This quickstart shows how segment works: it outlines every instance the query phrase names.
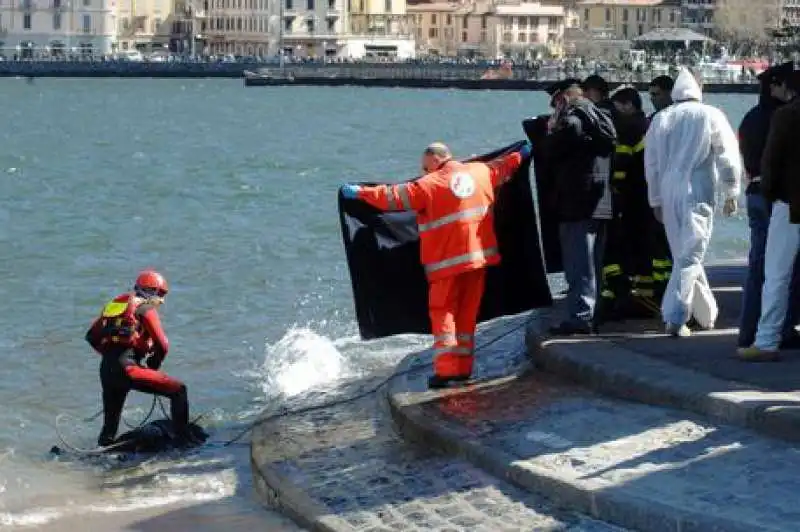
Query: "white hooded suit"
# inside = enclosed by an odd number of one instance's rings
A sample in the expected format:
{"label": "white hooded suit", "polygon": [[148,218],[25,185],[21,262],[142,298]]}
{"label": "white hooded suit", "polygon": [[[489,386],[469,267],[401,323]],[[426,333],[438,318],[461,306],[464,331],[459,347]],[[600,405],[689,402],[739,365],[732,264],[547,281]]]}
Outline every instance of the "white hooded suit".
{"label": "white hooded suit", "polygon": [[693,315],[702,327],[712,328],[718,316],[718,308],[703,267],[703,261],[711,238],[716,192],[719,187],[728,199],[739,195],[742,167],[737,138],[724,113],[716,108],[702,103],[701,88],[691,73],[682,67],[672,90],[673,104],[655,115],[645,138],[645,167],[649,202],[652,207],[661,209],[666,232],[673,258],[673,270],[663,298],[662,313],[665,323],[679,326],[685,324]]}

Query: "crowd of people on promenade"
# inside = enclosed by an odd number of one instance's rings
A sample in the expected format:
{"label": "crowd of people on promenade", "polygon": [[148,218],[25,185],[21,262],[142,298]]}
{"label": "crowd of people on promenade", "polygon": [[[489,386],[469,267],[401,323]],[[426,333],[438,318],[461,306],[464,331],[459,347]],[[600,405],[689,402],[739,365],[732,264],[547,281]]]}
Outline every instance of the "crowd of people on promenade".
{"label": "crowd of people on promenade", "polygon": [[549,88],[551,112],[526,121],[526,133],[531,141],[518,150],[486,163],[457,163],[446,144],[429,145],[422,155],[423,178],[406,183],[368,187],[347,184],[341,189],[345,198],[362,200],[382,210],[416,210],[421,240],[421,259],[429,281],[429,311],[434,339],[434,373],[429,386],[440,387],[471,378],[475,328],[485,281],[484,269],[501,261],[492,219],[495,191],[531,156],[535,162],[540,208],[556,218],[566,287],[566,318],[549,329],[552,336],[585,335],[599,333],[606,322],[634,317],[661,318],[667,336],[686,339],[695,330],[713,329],[720,313],[703,266],[718,209],[726,216],[736,213],[741,186],[744,181],[751,240],[737,355],[745,361],[776,360],[780,349],[800,345],[795,328],[800,316],[794,283],[800,286],[795,261],[800,240],[800,182],[791,176],[800,163],[800,153],[792,149],[792,136],[800,124],[800,68],[789,62],[769,68],[759,76],[762,98],[744,118],[737,135],[723,111],[703,102],[701,83],[694,72],[682,67],[675,78],[663,75],[651,80],[648,93],[656,112],[647,117],[639,91],[624,86],[610,92],[608,82],[598,75],[560,80]]}

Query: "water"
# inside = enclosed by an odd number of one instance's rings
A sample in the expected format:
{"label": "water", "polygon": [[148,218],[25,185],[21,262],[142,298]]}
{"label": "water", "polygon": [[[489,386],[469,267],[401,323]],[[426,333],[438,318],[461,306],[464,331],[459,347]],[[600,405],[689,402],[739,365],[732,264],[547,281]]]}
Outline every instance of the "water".
{"label": "water", "polygon": [[[86,328],[106,300],[129,287],[138,269],[154,265],[168,277],[172,289],[162,316],[173,347],[163,369],[187,381],[194,413],[204,412],[214,441],[226,441],[264,408],[311,391],[335,387],[337,381],[387,369],[409,351],[425,344],[425,338],[410,337],[365,343],[358,340],[336,209],[336,189],[345,181],[400,179],[416,174],[420,149],[431,140],[445,140],[461,156],[482,152],[522,138],[520,118],[545,111],[547,100],[543,93],[299,87],[245,90],[237,80],[38,80],[31,86],[22,80],[4,79],[2,85],[0,236],[4,260],[0,262],[3,369],[0,406],[0,528],[47,524],[64,530],[83,515],[122,520],[190,506],[230,528],[244,515],[270,520],[270,530],[290,526],[252,504],[247,443],[158,458],[139,464],[78,463],[52,460],[45,453],[56,441],[54,418],[61,411],[83,418],[99,410],[98,360],[82,339]],[[711,255],[719,259],[742,255],[747,245],[743,218],[719,222]],[[756,96],[709,95],[709,101],[724,108],[735,125]],[[64,428],[72,443],[91,448],[100,426],[73,422]],[[150,402],[133,392],[125,416],[131,424],[141,419]]]}

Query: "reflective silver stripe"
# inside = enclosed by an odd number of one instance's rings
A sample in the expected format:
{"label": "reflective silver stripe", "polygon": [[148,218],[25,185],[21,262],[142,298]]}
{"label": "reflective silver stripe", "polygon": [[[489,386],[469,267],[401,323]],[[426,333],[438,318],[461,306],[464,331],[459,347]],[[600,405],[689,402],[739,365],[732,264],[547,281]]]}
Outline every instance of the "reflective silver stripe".
{"label": "reflective silver stripe", "polygon": [[418,229],[421,232],[437,228],[463,219],[466,219],[478,215],[484,215],[489,211],[489,207],[485,206],[481,206],[469,209],[468,209],[444,216],[424,224],[419,224]]}
{"label": "reflective silver stripe", "polygon": [[407,185],[398,185],[398,195],[400,199],[402,205],[405,210],[412,210],[411,202],[408,194],[408,190]]}
{"label": "reflective silver stripe", "polygon": [[398,208],[394,195],[393,190],[391,185],[385,185],[387,199],[388,201],[388,206],[389,210],[397,210]]}
{"label": "reflective silver stripe", "polygon": [[425,269],[428,274],[448,267],[470,262],[476,260],[489,258],[498,254],[498,249],[493,247],[482,250],[465,254],[440,261],[439,262],[426,265]]}
{"label": "reflective silver stripe", "polygon": [[471,341],[474,339],[474,335],[468,334],[458,334],[456,339],[463,341]]}
{"label": "reflective silver stripe", "polygon": [[434,355],[450,354],[462,356],[470,356],[473,354],[471,349],[466,347],[461,347],[454,346],[450,347],[443,347],[434,349],[433,352]]}
{"label": "reflective silver stripe", "polygon": [[455,342],[457,338],[455,334],[442,334],[444,335],[440,335],[434,336],[434,342]]}

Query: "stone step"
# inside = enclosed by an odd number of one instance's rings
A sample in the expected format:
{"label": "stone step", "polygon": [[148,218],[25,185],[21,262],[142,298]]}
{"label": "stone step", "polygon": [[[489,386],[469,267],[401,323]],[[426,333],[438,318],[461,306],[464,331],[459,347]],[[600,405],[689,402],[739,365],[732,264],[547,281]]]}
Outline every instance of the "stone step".
{"label": "stone step", "polygon": [[[464,460],[435,454],[427,450],[409,447],[393,432],[384,397],[373,395],[357,401],[264,423],[254,429],[251,455],[256,487],[264,504],[281,510],[309,529],[334,532],[423,531],[468,531],[473,532],[530,531],[614,532],[622,529],[567,511],[556,510],[548,501],[494,477]],[[340,390],[342,396],[354,395],[377,382],[374,378]]]}
{"label": "stone step", "polygon": [[[570,509],[603,521],[645,532],[771,532],[797,530],[800,523],[800,508],[794,498],[800,491],[800,454],[795,446],[741,428],[711,423],[681,411],[601,397],[586,389],[568,385],[553,376],[534,371],[524,371],[519,375],[486,381],[475,386],[436,393],[420,391],[420,382],[426,375],[408,374],[394,381],[388,393],[391,412],[405,436],[429,449],[434,448],[466,459],[499,478],[506,479],[529,492],[549,497],[558,507]],[[503,353],[491,353],[494,358],[503,358]]]}

